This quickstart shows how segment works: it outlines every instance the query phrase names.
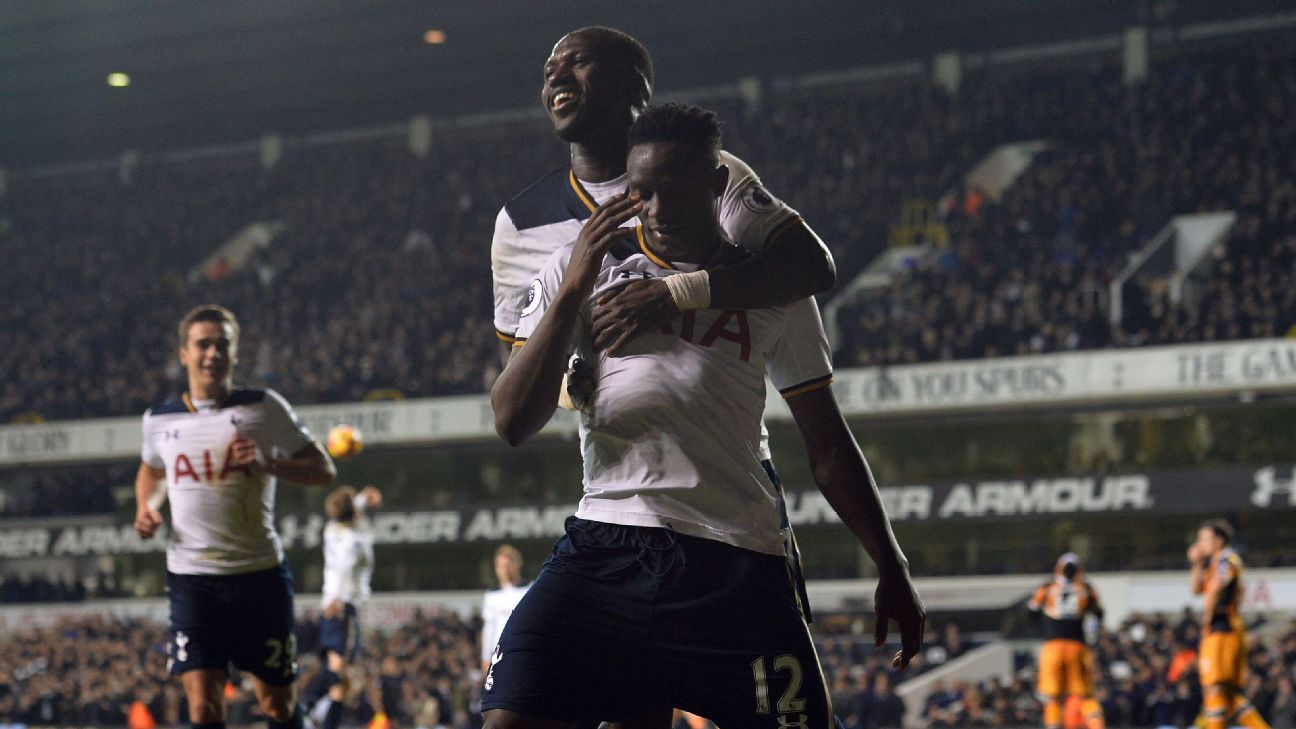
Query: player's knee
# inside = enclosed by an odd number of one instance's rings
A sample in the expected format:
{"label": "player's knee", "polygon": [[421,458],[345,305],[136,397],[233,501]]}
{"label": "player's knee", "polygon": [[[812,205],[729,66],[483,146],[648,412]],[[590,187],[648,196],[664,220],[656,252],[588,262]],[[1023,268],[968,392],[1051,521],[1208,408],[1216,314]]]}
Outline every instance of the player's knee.
{"label": "player's knee", "polygon": [[295,710],[295,706],[291,695],[276,692],[266,694],[260,697],[259,703],[262,710],[272,722],[287,723],[292,717]]}
{"label": "player's knee", "polygon": [[350,688],[350,681],[348,676],[345,671],[336,675],[336,679],[330,687],[328,693],[331,699],[335,701],[344,701]]}
{"label": "player's knee", "polygon": [[223,721],[223,708],[221,704],[209,697],[205,696],[200,697],[190,696],[189,701],[189,717],[192,724],[204,724],[219,723]]}

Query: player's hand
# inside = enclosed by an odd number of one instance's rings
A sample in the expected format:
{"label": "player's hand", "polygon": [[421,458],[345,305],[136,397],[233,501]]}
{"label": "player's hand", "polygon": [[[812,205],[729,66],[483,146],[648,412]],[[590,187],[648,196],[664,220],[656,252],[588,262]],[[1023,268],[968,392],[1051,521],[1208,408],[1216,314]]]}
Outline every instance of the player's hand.
{"label": "player's hand", "polygon": [[608,250],[618,239],[635,234],[632,229],[619,227],[638,214],[642,208],[638,195],[616,195],[597,209],[586,222],[577,238],[564,280],[573,280],[574,284],[592,286]]}
{"label": "player's hand", "polygon": [[908,575],[882,577],[875,592],[876,623],[875,628],[875,646],[882,647],[887,639],[889,621],[894,619],[899,625],[902,649],[892,658],[891,667],[906,670],[912,657],[921,650],[925,628],[926,610]]}
{"label": "player's hand", "polygon": [[679,311],[663,279],[648,279],[631,282],[600,295],[593,312],[591,332],[595,349],[606,349],[609,354],[616,355],[625,343],[634,337],[647,332],[660,330]]}
{"label": "player's hand", "polygon": [[342,614],[343,606],[342,602],[340,600],[334,599],[325,606],[322,613],[324,618],[329,619],[333,619],[338,617]]}
{"label": "player's hand", "polygon": [[363,498],[367,508],[377,508],[381,506],[382,500],[381,493],[378,488],[372,485],[368,485],[361,489],[360,494]]}
{"label": "player's hand", "polygon": [[1203,555],[1198,543],[1194,542],[1187,550],[1187,558],[1190,563],[1195,564],[1201,561]]}
{"label": "player's hand", "polygon": [[240,433],[233,441],[230,448],[230,457],[235,467],[240,467],[256,465],[266,467],[266,461],[255,441]]}
{"label": "player's hand", "polygon": [[137,512],[134,523],[134,528],[140,538],[146,540],[152,538],[163,522],[162,516],[158,511],[150,509],[145,509]]}

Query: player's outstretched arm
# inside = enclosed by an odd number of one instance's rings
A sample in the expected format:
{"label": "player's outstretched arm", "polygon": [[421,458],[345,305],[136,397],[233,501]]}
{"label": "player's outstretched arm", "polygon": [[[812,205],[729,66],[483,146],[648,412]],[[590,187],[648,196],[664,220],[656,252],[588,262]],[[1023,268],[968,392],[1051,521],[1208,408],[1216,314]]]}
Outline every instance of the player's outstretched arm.
{"label": "player's outstretched arm", "polygon": [[163,521],[159,510],[165,494],[165,470],[150,467],[147,463],[141,463],[136,479],[135,488],[137,507],[134,527],[138,535],[143,539],[151,539]]}
{"label": "player's outstretched arm", "polygon": [[556,409],[563,375],[580,308],[591,294],[607,250],[616,240],[633,233],[633,229],[621,229],[620,225],[638,213],[641,207],[637,196],[617,195],[599,208],[586,223],[578,237],[556,293],[545,309],[536,328],[525,341],[525,346],[515,346],[509,362],[491,390],[491,402],[495,415],[497,433],[511,445],[518,445],[536,434],[549,420]]}
{"label": "player's outstretched arm", "polygon": [[[787,305],[831,288],[835,281],[835,264],[827,248],[818,237],[800,218],[795,218],[776,232],[759,255],[736,266],[708,271],[710,296],[705,305],[689,308],[731,309],[755,309]],[[591,333],[595,347],[616,354],[620,347],[638,334],[658,328],[682,308],[662,279],[630,282],[600,297],[594,313]]]}
{"label": "player's outstretched arm", "polygon": [[925,625],[925,608],[912,583],[907,561],[896,539],[869,468],[842,416],[830,387],[823,387],[788,398],[787,402],[805,442],[814,479],[831,506],[855,535],[878,567],[879,582],[875,595],[876,620],[875,643],[880,646],[885,642],[889,620],[894,619],[900,627],[902,650],[893,657],[892,666],[904,669],[921,648]]}

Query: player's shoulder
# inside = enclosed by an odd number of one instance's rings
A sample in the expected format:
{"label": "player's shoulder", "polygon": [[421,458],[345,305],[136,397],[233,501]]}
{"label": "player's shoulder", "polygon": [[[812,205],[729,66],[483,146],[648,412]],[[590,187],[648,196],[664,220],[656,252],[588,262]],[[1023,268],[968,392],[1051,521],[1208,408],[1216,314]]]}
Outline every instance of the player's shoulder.
{"label": "player's shoulder", "polygon": [[235,388],[222,404],[222,408],[245,406],[262,403],[269,399],[278,398],[282,400],[281,396],[268,389],[244,388]]}
{"label": "player's shoulder", "polygon": [[729,186],[732,187],[751,179],[760,180],[750,165],[737,156],[730,152],[722,149],[719,154],[719,161],[728,168],[730,172],[729,179]]}
{"label": "player's shoulder", "polygon": [[146,420],[153,417],[169,415],[184,414],[191,412],[184,400],[179,396],[173,396],[153,405],[145,411],[144,416]]}
{"label": "player's shoulder", "polygon": [[505,203],[502,212],[507,214],[516,230],[520,231],[569,220],[588,218],[588,211],[576,196],[576,192],[571,183],[569,167],[565,166],[553,170],[541,177]]}

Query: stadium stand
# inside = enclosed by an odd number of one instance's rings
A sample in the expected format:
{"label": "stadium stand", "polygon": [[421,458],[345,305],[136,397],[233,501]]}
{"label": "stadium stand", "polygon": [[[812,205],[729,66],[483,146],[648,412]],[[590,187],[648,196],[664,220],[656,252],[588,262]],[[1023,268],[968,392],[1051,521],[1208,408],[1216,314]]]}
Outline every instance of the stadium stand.
{"label": "stadium stand", "polygon": [[[1158,59],[1148,80],[1135,90],[1122,85],[1117,65],[971,74],[954,96],[920,80],[787,91],[753,111],[723,100],[728,146],[746,159],[820,231],[838,259],[840,281],[848,280],[881,251],[906,199],[943,200],[950,245],[936,260],[901,275],[889,289],[844,308],[839,365],[852,366],[1158,343],[1283,335],[1296,321],[1292,276],[1294,111],[1296,54],[1277,42],[1219,45]],[[401,138],[290,147],[270,172],[250,156],[139,163],[129,183],[107,173],[15,179],[0,206],[1,288],[32,292],[0,315],[15,344],[0,353],[0,421],[27,416],[54,419],[137,413],[174,388],[179,373],[171,358],[171,322],[191,303],[218,299],[244,317],[243,379],[279,387],[295,403],[356,400],[381,387],[418,397],[480,391],[495,373],[489,318],[488,243],[496,210],[519,186],[563,161],[561,145],[537,121],[439,131],[426,158],[414,156]],[[1210,279],[1183,308],[1170,305],[1160,284],[1142,281],[1132,285],[1127,325],[1113,333],[1107,323],[1106,285],[1126,259],[1174,213],[1236,208],[1242,216]],[[998,143],[1038,138],[1054,145],[996,203],[959,187],[962,174]],[[250,222],[282,221],[285,233],[241,270],[216,271],[217,281],[189,274],[194,265]]]}
{"label": "stadium stand", "polygon": [[[12,633],[0,640],[0,723],[121,725],[134,702],[141,702],[160,725],[175,725],[183,712],[183,696],[165,676],[165,625],[100,617],[63,622],[51,628]],[[476,664],[479,620],[460,618],[455,612],[430,610],[391,632],[369,631],[357,672],[362,678],[348,700],[348,723],[368,723],[380,710],[398,725],[472,727],[480,679]],[[1178,616],[1131,616],[1113,632],[1100,631],[1095,646],[1098,694],[1110,727],[1190,726],[1200,707],[1195,655],[1199,625],[1191,615]],[[903,701],[894,695],[892,686],[975,647],[961,639],[955,622],[929,634],[926,649],[907,675],[891,671],[872,647],[870,634],[860,634],[863,616],[837,615],[821,621],[816,638],[837,711],[848,729],[893,729],[903,714]],[[922,709],[930,727],[1031,726],[1041,722],[1040,707],[1034,693],[1034,652],[1019,652],[1017,674],[980,684],[940,681]],[[1248,655],[1247,696],[1276,729],[1290,729],[1296,719],[1296,623],[1290,624],[1273,644],[1254,640]],[[232,725],[255,720],[255,700],[236,676],[228,688]],[[313,653],[314,618],[300,623],[303,689],[320,669]]]}

